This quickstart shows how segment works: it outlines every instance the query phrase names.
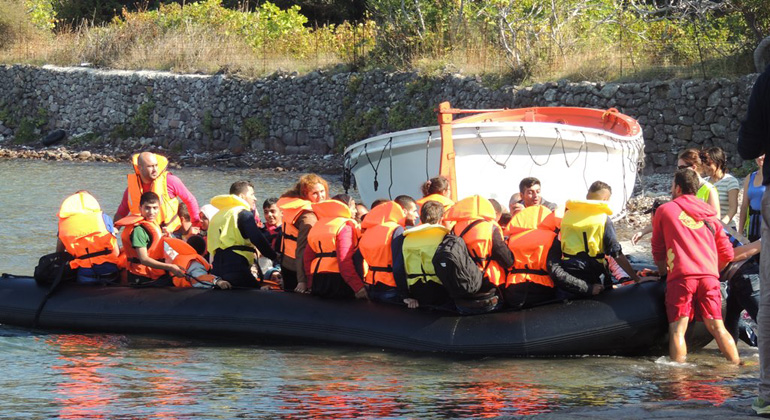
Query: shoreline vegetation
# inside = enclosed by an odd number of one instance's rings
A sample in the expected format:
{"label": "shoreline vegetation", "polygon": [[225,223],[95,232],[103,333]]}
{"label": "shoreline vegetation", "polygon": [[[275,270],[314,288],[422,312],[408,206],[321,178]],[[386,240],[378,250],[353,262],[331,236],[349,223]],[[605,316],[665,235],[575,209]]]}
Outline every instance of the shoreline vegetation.
{"label": "shoreline vegetation", "polygon": [[[425,74],[454,73],[481,75],[504,84],[529,84],[556,79],[625,81],[654,79],[729,77],[753,72],[752,52],[761,39],[770,34],[770,12],[762,0],[734,0],[715,2],[656,2],[608,0],[556,0],[552,2],[493,0],[483,2],[410,0],[368,0],[365,13],[358,19],[324,24],[297,5],[282,9],[270,2],[245,2],[229,8],[220,0],[160,4],[151,9],[152,1],[138,7],[130,0],[105,2],[113,7],[123,5],[122,11],[113,9],[111,20],[96,18],[98,10],[73,14],[75,0],[0,0],[0,63],[49,64],[68,66],[87,64],[95,67],[132,70],[145,69],[182,73],[227,74],[249,78],[263,77],[276,72],[296,72],[301,74],[320,69],[367,70],[378,68],[421,72]],[[343,4],[337,1],[306,0],[295,2],[308,6],[316,3]]]}

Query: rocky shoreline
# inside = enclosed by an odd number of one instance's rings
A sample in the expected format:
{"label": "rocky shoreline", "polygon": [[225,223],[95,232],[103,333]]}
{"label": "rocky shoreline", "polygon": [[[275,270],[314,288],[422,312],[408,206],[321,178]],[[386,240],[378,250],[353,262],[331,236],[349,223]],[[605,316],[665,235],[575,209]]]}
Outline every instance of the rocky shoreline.
{"label": "rocky shoreline", "polygon": [[[175,153],[161,149],[149,150],[169,157],[171,168],[188,167],[246,168],[270,169],[280,172],[288,171],[307,172],[313,172],[321,174],[341,174],[343,169],[343,156],[334,154],[320,155],[283,155],[273,151],[251,152],[237,154],[226,151],[218,153],[205,152],[197,153]],[[130,161],[131,155],[136,152],[112,147],[99,147],[85,149],[61,146],[38,148],[28,146],[0,145],[0,159],[26,159],[60,161],[104,162],[110,163]]]}

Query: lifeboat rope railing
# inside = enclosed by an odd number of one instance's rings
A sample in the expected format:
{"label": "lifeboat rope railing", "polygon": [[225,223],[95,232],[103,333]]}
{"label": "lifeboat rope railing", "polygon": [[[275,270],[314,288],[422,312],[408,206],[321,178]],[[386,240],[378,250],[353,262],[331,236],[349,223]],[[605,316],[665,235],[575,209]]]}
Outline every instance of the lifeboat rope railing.
{"label": "lifeboat rope railing", "polygon": [[522,126],[520,129],[520,132],[518,137],[505,160],[502,162],[500,162],[493,157],[488,147],[485,142],[480,133],[480,127],[476,126],[476,135],[485,149],[490,159],[496,164],[500,166],[504,169],[507,169],[507,163],[512,155],[522,136],[524,136],[526,142],[526,135]]}
{"label": "lifeboat rope railing", "polygon": [[429,170],[428,171],[429,157],[429,150],[430,144],[432,141],[432,131],[428,131],[428,137],[426,142],[425,157],[425,163],[426,181],[430,179]]}
{"label": "lifeboat rope railing", "polygon": [[[368,148],[368,144],[364,144],[364,151],[366,155],[368,161],[374,172],[374,179],[373,181],[374,191],[377,191],[379,186],[378,177],[378,172],[380,164],[386,148],[390,148],[390,155],[391,159],[390,168],[390,175],[391,187],[392,185],[392,145],[393,139],[391,136],[388,141],[383,147],[380,153],[379,159],[377,161],[377,165],[375,166],[372,161],[369,155]],[[390,192],[390,186],[389,189]]]}

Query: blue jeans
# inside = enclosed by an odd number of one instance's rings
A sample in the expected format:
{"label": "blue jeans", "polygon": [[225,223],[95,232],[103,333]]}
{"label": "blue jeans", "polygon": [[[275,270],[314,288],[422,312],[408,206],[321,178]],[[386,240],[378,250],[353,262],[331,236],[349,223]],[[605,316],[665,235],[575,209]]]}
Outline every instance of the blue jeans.
{"label": "blue jeans", "polygon": [[404,305],[403,299],[395,288],[391,290],[377,290],[373,287],[366,285],[367,289],[367,293],[370,299],[370,300],[381,303],[393,304],[400,305]]}

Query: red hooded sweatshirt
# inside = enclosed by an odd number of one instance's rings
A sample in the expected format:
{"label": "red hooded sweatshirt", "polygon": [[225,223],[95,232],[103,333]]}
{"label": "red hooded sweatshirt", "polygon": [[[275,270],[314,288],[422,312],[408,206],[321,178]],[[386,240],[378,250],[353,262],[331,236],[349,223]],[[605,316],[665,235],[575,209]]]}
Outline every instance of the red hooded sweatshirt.
{"label": "red hooded sweatshirt", "polygon": [[[659,207],[653,219],[652,252],[655,261],[665,260],[668,265],[668,280],[710,276],[718,277],[720,268],[733,259],[733,249],[720,223],[716,218],[716,213],[713,208],[693,195],[689,194],[679,197]],[[711,226],[710,230],[705,222]]]}

